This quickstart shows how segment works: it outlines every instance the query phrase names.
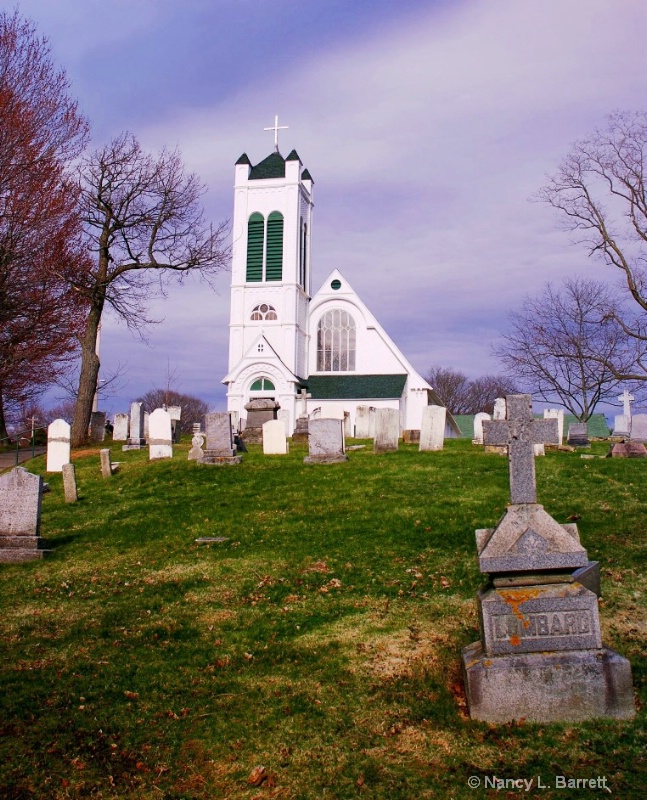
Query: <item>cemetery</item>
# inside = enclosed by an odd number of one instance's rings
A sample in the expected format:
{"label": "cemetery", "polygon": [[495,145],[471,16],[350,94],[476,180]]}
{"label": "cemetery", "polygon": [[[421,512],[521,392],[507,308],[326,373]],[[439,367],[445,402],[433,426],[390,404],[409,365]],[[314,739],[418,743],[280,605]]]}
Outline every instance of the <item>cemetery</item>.
{"label": "cemetery", "polygon": [[[148,441],[139,428],[125,453],[122,436],[70,454],[72,463],[50,473],[45,455],[0,476],[0,519],[7,528],[5,495],[25,489],[31,499],[23,536],[29,549],[48,551],[42,561],[1,563],[2,597],[3,797],[35,796],[178,797],[476,797],[468,778],[538,776],[549,786],[558,776],[607,777],[615,796],[639,797],[645,688],[644,571],[646,460],[607,458],[609,443],[592,437],[588,449],[555,446],[557,418],[512,423],[500,415],[482,424],[482,445],[471,438],[437,440],[444,422],[436,412],[425,419],[420,443],[391,442],[382,419],[373,433],[389,446],[343,437],[341,419],[310,419],[311,442],[286,441],[278,419],[262,422],[263,439],[238,457],[223,414],[207,415],[204,428],[171,445],[152,413]],[[572,686],[559,675],[579,668],[589,689],[573,701]],[[525,669],[554,672],[543,688],[523,683]],[[510,450],[510,460],[485,451],[488,444]],[[488,691],[475,689],[487,669],[493,670]],[[576,796],[554,786],[543,798]],[[530,450],[546,442],[545,457],[535,459]],[[223,460],[236,468],[211,468]],[[42,495],[43,476],[52,490]]]}

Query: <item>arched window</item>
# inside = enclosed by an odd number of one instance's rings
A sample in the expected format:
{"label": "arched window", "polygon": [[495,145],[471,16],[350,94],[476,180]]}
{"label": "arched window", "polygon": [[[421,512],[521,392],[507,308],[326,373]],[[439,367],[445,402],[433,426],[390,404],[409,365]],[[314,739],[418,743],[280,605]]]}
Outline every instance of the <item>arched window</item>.
{"label": "arched window", "polygon": [[325,313],[319,322],[317,336],[317,371],[355,371],[356,335],[356,327],[352,316],[346,311],[339,309],[333,309]]}
{"label": "arched window", "polygon": [[274,307],[268,304],[263,303],[258,305],[253,308],[251,316],[251,320],[256,321],[263,320],[274,321],[278,319],[276,311]]}
{"label": "arched window", "polygon": [[262,376],[255,380],[250,387],[250,391],[274,391],[275,387],[272,381],[268,377]]}
{"label": "arched window", "polygon": [[263,217],[259,212],[255,212],[250,215],[248,222],[247,261],[246,281],[251,282],[262,281],[263,275],[263,260],[264,230],[265,226]]}
{"label": "arched window", "polygon": [[266,253],[266,261],[265,268],[267,281],[282,281],[283,234],[284,222],[283,215],[279,212],[273,211],[268,215],[267,230]]}

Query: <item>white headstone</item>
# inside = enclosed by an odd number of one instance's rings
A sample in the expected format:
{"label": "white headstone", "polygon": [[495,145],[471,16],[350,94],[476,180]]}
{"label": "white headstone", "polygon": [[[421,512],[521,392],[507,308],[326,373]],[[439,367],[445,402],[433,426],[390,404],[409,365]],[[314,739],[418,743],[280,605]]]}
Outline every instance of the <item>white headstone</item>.
{"label": "white headstone", "polygon": [[397,451],[400,434],[400,415],[398,409],[386,408],[376,409],[375,422],[374,452],[382,452]]}
{"label": "white headstone", "polygon": [[419,448],[420,451],[435,451],[443,449],[446,420],[446,408],[441,406],[433,405],[423,407],[422,413]]}
{"label": "white headstone", "polygon": [[545,419],[550,419],[554,418],[558,420],[558,436],[560,444],[563,442],[564,428],[564,409],[544,409],[543,415]]}
{"label": "white headstone", "polygon": [[355,437],[357,438],[364,439],[373,438],[375,433],[374,418],[375,409],[371,407],[362,405],[357,407],[355,413]]}
{"label": "white headstone", "polygon": [[473,439],[473,444],[483,444],[483,421],[490,421],[490,415],[484,412],[479,412],[474,417],[473,428],[474,426]]}
{"label": "white headstone", "polygon": [[283,423],[286,437],[291,435],[290,424],[290,411],[287,409],[280,408],[277,413],[277,419]]}
{"label": "white headstone", "polygon": [[494,403],[493,414],[493,419],[506,419],[506,402],[505,398],[497,398]]}
{"label": "white headstone", "polygon": [[48,426],[47,447],[47,461],[46,468],[47,472],[62,472],[62,468],[64,464],[70,463],[70,426],[64,419],[56,419]]}
{"label": "white headstone", "polygon": [[150,415],[148,412],[144,412],[143,416],[144,436],[145,439],[148,440],[150,433]]}
{"label": "white headstone", "polygon": [[129,445],[133,447],[138,447],[143,443],[144,437],[144,420],[141,402],[133,402],[131,405],[130,416]]}
{"label": "white headstone", "polygon": [[171,419],[169,412],[158,407],[149,417],[149,433],[148,437],[149,451],[149,459],[171,458],[173,455],[172,438]]}
{"label": "white headstone", "polygon": [[620,395],[617,399],[623,402],[623,415],[631,419],[631,408],[630,403],[636,398],[625,389],[622,395]]}
{"label": "white headstone", "polygon": [[332,419],[339,419],[343,421],[345,418],[345,413],[343,405],[334,403],[330,403],[332,404],[327,404],[322,407],[321,418]]}
{"label": "white headstone", "polygon": [[128,414],[119,413],[114,416],[113,434],[112,435],[113,441],[126,441],[128,438],[128,433],[129,419]]}
{"label": "white headstone", "polygon": [[263,453],[267,455],[270,454],[285,455],[288,451],[285,426],[282,420],[279,419],[275,420],[270,420],[264,423],[262,427],[263,443]]}
{"label": "white headstone", "polygon": [[630,436],[631,430],[631,418],[624,414],[622,415],[616,415],[614,419],[614,425],[612,435],[615,436]]}
{"label": "white headstone", "polygon": [[303,459],[305,463],[333,463],[349,460],[345,453],[345,442],[342,420],[323,418],[309,420],[309,433],[308,434],[309,455]]}
{"label": "white headstone", "polygon": [[631,439],[636,441],[647,442],[647,414],[637,414],[632,416],[631,423]]}

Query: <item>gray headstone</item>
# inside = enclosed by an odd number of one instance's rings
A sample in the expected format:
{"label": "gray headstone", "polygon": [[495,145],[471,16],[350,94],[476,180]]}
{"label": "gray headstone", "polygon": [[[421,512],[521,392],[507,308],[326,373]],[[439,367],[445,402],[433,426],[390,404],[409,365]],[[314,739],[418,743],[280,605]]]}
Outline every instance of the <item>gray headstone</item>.
{"label": "gray headstone", "polygon": [[64,494],[65,501],[68,503],[72,503],[78,501],[78,494],[76,480],[75,466],[70,463],[63,465],[62,471]]}
{"label": "gray headstone", "polygon": [[288,450],[284,421],[278,419],[276,420],[270,420],[264,423],[262,427],[263,435],[263,452],[267,455],[283,455],[287,454]]}
{"label": "gray headstone", "polygon": [[97,411],[91,413],[90,432],[90,441],[96,443],[101,442],[105,439],[106,414],[105,412]]}
{"label": "gray headstone", "polygon": [[106,478],[112,476],[113,472],[112,466],[110,449],[106,448],[100,450],[100,458],[102,477]]}
{"label": "gray headstone", "polygon": [[647,442],[647,414],[636,414],[632,416],[631,425],[631,431],[630,436],[632,440],[643,442]]}
{"label": "gray headstone", "polygon": [[374,452],[390,452],[398,450],[400,434],[400,414],[397,409],[387,408],[377,408],[375,414],[375,425]]}
{"label": "gray headstone", "polygon": [[188,460],[192,460],[201,461],[203,457],[203,449],[205,437],[199,430],[199,424],[197,425],[198,431],[195,430],[196,426],[194,424],[194,431],[192,439],[192,445],[188,454]]}
{"label": "gray headstone", "polygon": [[205,415],[206,450],[211,452],[215,455],[227,457],[235,456],[236,451],[234,446],[231,422],[231,418],[229,412],[213,412]]}
{"label": "gray headstone", "polygon": [[129,419],[128,414],[120,413],[115,414],[113,428],[113,436],[112,434],[113,441],[127,441],[128,437],[128,433]]}
{"label": "gray headstone", "polygon": [[142,402],[134,402],[131,404],[130,417],[129,434],[128,445],[123,448],[125,449],[129,448],[138,449],[145,443],[144,434],[144,416],[142,410]]}
{"label": "gray headstone", "polygon": [[172,458],[173,454],[172,439],[171,417],[168,411],[159,407],[149,415],[149,434],[148,439],[150,460],[166,458]]}
{"label": "gray headstone", "polygon": [[572,446],[579,447],[587,447],[591,444],[588,438],[588,428],[587,423],[572,423],[569,427],[567,437],[567,443]]}
{"label": "gray headstone", "polygon": [[623,414],[614,416],[614,425],[612,433],[613,436],[629,436],[631,431],[631,418]]}
{"label": "gray headstone", "polygon": [[419,451],[435,451],[443,449],[446,420],[446,408],[434,405],[423,407],[422,412],[419,447]]}
{"label": "gray headstone", "polygon": [[563,441],[564,431],[564,413],[563,409],[544,409],[543,415],[545,419],[558,419],[558,436],[559,444],[561,445]]}
{"label": "gray headstone", "polygon": [[304,459],[304,463],[335,463],[349,460],[345,453],[345,444],[342,420],[320,418],[309,421],[309,455]]}
{"label": "gray headstone", "polygon": [[42,549],[39,534],[43,488],[43,481],[41,477],[30,473],[22,467],[18,467],[0,476],[0,562],[24,561],[42,558],[45,551]]}
{"label": "gray headstone", "polygon": [[47,441],[47,461],[46,468],[47,472],[62,472],[63,465],[70,462],[70,426],[64,419],[56,419],[48,426]]}

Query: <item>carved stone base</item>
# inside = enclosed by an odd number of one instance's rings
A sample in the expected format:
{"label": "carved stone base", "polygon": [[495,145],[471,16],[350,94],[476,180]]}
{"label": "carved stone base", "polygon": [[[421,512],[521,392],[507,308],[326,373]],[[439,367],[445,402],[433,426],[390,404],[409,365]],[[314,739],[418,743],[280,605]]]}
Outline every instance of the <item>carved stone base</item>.
{"label": "carved stone base", "polygon": [[306,456],[303,460],[304,463],[309,464],[325,464],[340,463],[348,461],[348,456],[341,454],[333,454],[335,455]]}
{"label": "carved stone base", "polygon": [[492,723],[503,723],[524,719],[528,721],[548,723],[561,721],[574,722],[598,718],[632,719],[635,714],[630,661],[608,648],[576,651],[533,653],[487,657],[484,653],[480,642],[475,642],[462,650],[462,664],[468,707],[471,718]]}
{"label": "carved stone base", "polygon": [[205,450],[203,453],[202,459],[196,463],[204,465],[236,465],[242,463],[242,456],[236,455],[228,456],[215,453]]}

